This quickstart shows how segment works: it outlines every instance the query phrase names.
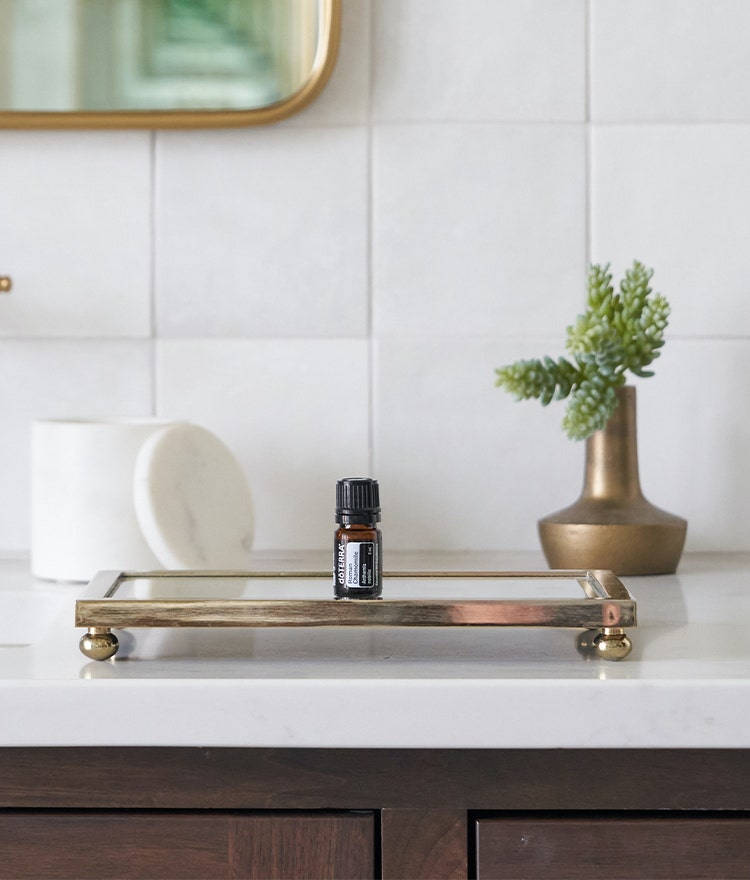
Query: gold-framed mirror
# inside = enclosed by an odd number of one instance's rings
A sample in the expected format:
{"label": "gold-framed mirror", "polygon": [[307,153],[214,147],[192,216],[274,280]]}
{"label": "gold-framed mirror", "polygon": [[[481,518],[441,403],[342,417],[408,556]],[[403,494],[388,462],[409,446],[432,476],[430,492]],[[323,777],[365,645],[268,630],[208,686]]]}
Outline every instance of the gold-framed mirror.
{"label": "gold-framed mirror", "polygon": [[340,30],[341,0],[0,0],[0,128],[190,128],[247,126],[280,121],[306,106],[321,92],[336,62]]}

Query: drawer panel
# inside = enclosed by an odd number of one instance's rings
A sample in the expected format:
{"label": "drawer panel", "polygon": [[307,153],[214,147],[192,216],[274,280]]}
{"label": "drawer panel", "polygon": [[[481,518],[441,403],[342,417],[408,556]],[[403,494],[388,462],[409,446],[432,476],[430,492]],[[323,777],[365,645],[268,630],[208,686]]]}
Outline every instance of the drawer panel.
{"label": "drawer panel", "polygon": [[180,880],[212,880],[216,878],[256,878],[286,880],[311,877],[352,879],[374,877],[374,815],[370,813],[258,813],[111,811],[0,811],[0,878],[78,880],[107,877]]}
{"label": "drawer panel", "polygon": [[618,815],[579,817],[560,816],[540,817],[506,816],[476,820],[477,876],[483,880],[569,880],[644,880],[690,880],[712,878],[746,880],[750,875],[750,815],[743,813],[718,816],[700,814],[678,815],[651,814],[638,817]]}

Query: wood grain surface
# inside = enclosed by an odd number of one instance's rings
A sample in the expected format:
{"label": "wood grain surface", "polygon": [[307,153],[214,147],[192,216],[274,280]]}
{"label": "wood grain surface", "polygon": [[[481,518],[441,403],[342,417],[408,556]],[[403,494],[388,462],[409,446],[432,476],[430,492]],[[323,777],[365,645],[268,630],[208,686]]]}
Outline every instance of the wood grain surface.
{"label": "wood grain surface", "polygon": [[248,815],[213,813],[76,812],[42,812],[0,813],[0,878],[7,880],[100,880],[104,877],[150,880],[213,880],[220,877],[253,880],[307,880],[314,878],[355,880],[374,877],[374,819],[372,814],[282,814]]}
{"label": "wood grain surface", "polygon": [[636,817],[539,818],[529,817],[504,817],[480,820],[477,824],[477,876],[482,880],[600,880],[698,880],[746,880],[750,875],[750,817],[746,815],[711,817],[694,814],[678,818],[657,814]]}
{"label": "wood grain surface", "polygon": [[559,810],[750,809],[750,750],[713,749],[600,750],[302,749],[123,748],[0,748],[0,807],[112,807],[176,809],[374,809]]}

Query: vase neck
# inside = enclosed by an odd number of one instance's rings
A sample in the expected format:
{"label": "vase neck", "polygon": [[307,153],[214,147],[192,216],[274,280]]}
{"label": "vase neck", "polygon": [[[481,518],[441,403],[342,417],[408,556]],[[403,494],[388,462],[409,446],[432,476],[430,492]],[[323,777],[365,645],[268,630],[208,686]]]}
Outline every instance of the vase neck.
{"label": "vase neck", "polygon": [[624,386],[617,389],[618,405],[605,427],[591,435],[586,441],[586,463],[583,496],[591,498],[605,498],[642,497],[640,485],[637,446],[636,405],[635,387]]}

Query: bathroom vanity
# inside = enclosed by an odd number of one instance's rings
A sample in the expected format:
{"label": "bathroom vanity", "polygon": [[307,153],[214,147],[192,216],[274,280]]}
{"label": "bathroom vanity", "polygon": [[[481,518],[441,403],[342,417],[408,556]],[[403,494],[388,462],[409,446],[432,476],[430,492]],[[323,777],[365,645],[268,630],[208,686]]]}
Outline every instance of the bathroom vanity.
{"label": "bathroom vanity", "polygon": [[[0,877],[279,877],[406,878],[477,877],[747,878],[750,861],[750,648],[747,637],[750,555],[687,555],[677,575],[622,579],[639,604],[631,657],[617,664],[577,654],[573,629],[419,629],[133,630],[124,635],[118,660],[90,661],[79,653],[73,609],[85,586],[34,581],[25,560],[6,560],[0,569]],[[541,567],[541,559],[531,555],[398,559],[399,568],[528,570]],[[265,558],[257,567],[314,568],[323,560]]]}

